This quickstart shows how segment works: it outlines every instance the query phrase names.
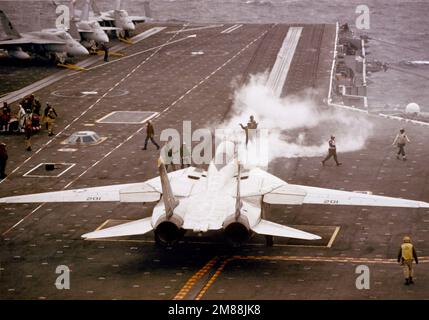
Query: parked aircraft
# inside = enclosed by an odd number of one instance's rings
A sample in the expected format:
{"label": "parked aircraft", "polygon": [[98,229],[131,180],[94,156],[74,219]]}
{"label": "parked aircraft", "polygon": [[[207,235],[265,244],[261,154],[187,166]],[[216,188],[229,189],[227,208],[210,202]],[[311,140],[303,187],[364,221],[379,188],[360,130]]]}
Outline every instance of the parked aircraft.
{"label": "parked aircraft", "polygon": [[[94,20],[90,20],[89,16],[89,12],[90,8],[89,0],[85,0],[83,8],[79,17],[75,17],[75,10],[74,6],[75,4],[75,0],[71,1],[72,23],[74,23],[78,33],[79,33],[83,43],[86,47],[90,47],[90,42],[102,43],[106,43],[110,41],[105,31],[101,26],[98,21]],[[113,28],[108,28],[109,31]]]}
{"label": "parked aircraft", "polygon": [[70,4],[70,10],[72,14],[71,21],[71,28],[70,32],[74,35],[79,35],[81,39],[81,43],[88,48],[92,47],[96,44],[105,43],[109,42],[109,38],[106,32],[113,31],[117,31],[121,29],[115,27],[111,27],[101,26],[99,22],[95,19],[89,15],[90,11],[90,0],[84,0],[81,9],[76,9],[76,0],[72,0]]}
{"label": "parked aircraft", "polygon": [[0,10],[0,20],[7,37],[6,39],[0,41],[0,49],[7,51],[8,55],[18,59],[29,59],[31,54],[42,56],[53,59],[57,61],[64,62],[67,57],[75,57],[89,54],[88,50],[77,41],[68,33],[66,31],[54,29],[49,29],[24,33],[20,33],[15,29],[13,25],[2,10]]}
{"label": "parked aircraft", "polygon": [[[149,19],[144,16],[137,16],[129,15],[127,11],[121,8],[121,0],[116,0],[116,5],[114,9],[102,12],[98,7],[95,0],[90,0],[94,14],[94,18],[105,26],[110,27],[115,27],[120,29],[122,34],[120,35],[127,37],[131,31],[135,31],[135,23],[145,22]],[[147,8],[147,3],[145,3],[145,8]]]}

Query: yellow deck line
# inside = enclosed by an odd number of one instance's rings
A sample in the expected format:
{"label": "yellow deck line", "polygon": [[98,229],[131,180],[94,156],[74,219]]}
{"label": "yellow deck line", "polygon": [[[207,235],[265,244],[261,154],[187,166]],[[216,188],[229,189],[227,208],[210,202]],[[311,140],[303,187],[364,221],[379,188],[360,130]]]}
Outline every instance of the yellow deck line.
{"label": "yellow deck line", "polygon": [[[216,270],[214,274],[205,285],[199,293],[195,299],[196,300],[200,300],[215,281],[220,275],[223,270],[228,263],[234,260],[252,260],[285,261],[298,261],[321,262],[330,262],[361,263],[388,264],[398,264],[396,259],[370,258],[335,257],[295,256],[234,256],[224,260],[221,264]],[[419,263],[429,263],[429,257],[419,257]]]}
{"label": "yellow deck line", "polygon": [[112,219],[108,219],[98,227],[95,231],[98,231],[104,228],[111,220]]}
{"label": "yellow deck line", "polygon": [[119,41],[129,44],[131,44],[132,46],[133,42],[131,40],[119,37],[118,36],[118,40],[121,40]]}
{"label": "yellow deck line", "polygon": [[[118,52],[109,52],[108,55],[111,56],[124,57],[125,55],[125,54]],[[99,55],[103,55],[105,54],[104,51],[100,50],[99,49],[96,53]]]}
{"label": "yellow deck line", "polygon": [[80,71],[85,71],[88,70],[84,68],[73,64],[64,64],[58,63],[57,66],[62,67],[73,70]]}
{"label": "yellow deck line", "polygon": [[219,275],[220,275],[227,263],[233,260],[234,258],[235,257],[231,257],[224,260],[220,266],[218,267],[213,275],[201,290],[195,299],[195,300],[199,300],[203,297],[206,292],[215,281]]}
{"label": "yellow deck line", "polygon": [[173,299],[174,300],[181,300],[185,298],[185,297],[193,287],[198,280],[208,272],[219,259],[216,255],[213,259],[212,259],[198,271],[190,278],[188,280],[178,293],[176,295]]}

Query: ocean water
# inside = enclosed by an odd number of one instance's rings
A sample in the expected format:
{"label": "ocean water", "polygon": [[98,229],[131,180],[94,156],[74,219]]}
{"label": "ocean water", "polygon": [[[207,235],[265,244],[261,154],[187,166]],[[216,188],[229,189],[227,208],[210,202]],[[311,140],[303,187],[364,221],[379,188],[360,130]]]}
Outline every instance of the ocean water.
{"label": "ocean water", "polygon": [[[285,0],[149,0],[151,12],[155,21],[201,23],[334,23],[348,23],[357,35],[365,34],[374,39],[370,43],[368,60],[377,60],[388,63],[391,67],[385,72],[374,73],[369,76],[370,83],[368,91],[370,109],[403,109],[408,102],[417,102],[425,111],[429,111],[429,63],[429,21],[429,0],[406,1],[398,0]],[[55,8],[52,0],[42,1],[23,0],[19,1],[0,1],[0,7],[9,14],[19,30],[28,31],[42,27],[52,27],[55,19]],[[357,5],[366,4],[369,8],[370,26],[369,30],[358,30],[355,26]],[[123,7],[133,15],[144,14],[143,0],[123,0]],[[113,7],[115,0],[98,0],[99,9],[106,10]],[[59,0],[55,3],[67,3],[67,0]],[[417,60],[421,63],[412,63]]]}

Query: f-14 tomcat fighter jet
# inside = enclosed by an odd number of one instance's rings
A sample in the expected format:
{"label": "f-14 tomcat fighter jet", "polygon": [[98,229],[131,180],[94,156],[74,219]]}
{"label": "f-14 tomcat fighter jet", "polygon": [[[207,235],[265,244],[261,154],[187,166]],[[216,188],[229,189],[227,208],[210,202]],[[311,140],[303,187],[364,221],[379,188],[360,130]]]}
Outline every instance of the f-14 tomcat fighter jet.
{"label": "f-14 tomcat fighter jet", "polygon": [[[429,203],[410,200],[290,184],[255,166],[247,168],[238,161],[232,142],[224,142],[217,148],[215,157],[206,171],[192,167],[168,173],[162,160],[158,160],[159,176],[142,183],[125,184],[36,194],[1,198],[0,203],[63,202],[157,202],[150,217],[89,233],[82,235],[86,239],[141,235],[154,230],[156,241],[166,244],[174,243],[182,237],[186,231],[205,232],[212,230],[224,231],[226,237],[234,244],[244,244],[254,233],[263,235],[311,240],[320,239],[319,236],[265,220],[263,210],[263,203],[289,206],[307,204],[344,205],[425,208],[429,207]],[[216,159],[223,159],[222,163]]]}

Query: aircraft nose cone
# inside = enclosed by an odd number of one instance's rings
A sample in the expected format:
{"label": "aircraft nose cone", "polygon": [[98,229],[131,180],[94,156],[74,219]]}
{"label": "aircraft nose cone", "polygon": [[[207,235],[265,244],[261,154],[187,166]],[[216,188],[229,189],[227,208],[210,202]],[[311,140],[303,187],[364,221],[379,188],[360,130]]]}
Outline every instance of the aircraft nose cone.
{"label": "aircraft nose cone", "polygon": [[73,46],[69,52],[70,55],[73,56],[80,56],[89,55],[89,51],[83,46],[79,44],[80,45]]}
{"label": "aircraft nose cone", "polygon": [[135,29],[135,26],[133,22],[129,22],[128,24],[127,22],[127,30],[132,31],[136,30]]}
{"label": "aircraft nose cone", "polygon": [[109,42],[109,38],[105,32],[99,32],[101,33],[97,33],[97,37],[96,37],[95,41],[99,43],[105,43]]}
{"label": "aircraft nose cone", "polygon": [[89,51],[83,46],[81,46],[81,48],[80,53],[81,51],[80,55],[89,55]]}
{"label": "aircraft nose cone", "polygon": [[100,38],[102,38],[101,42],[106,42],[104,43],[109,42],[109,38],[106,33],[103,32],[102,37]]}

